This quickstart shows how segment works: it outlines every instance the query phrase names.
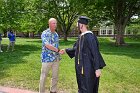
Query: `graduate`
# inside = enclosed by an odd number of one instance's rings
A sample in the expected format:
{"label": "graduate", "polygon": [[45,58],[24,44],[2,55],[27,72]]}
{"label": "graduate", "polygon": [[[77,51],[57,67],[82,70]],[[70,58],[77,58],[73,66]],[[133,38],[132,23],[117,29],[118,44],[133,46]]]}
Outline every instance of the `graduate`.
{"label": "graduate", "polygon": [[68,48],[69,49],[65,49],[66,52],[69,56],[71,58],[75,57],[75,65],[76,73],[78,88],[78,93],[98,93],[99,80],[101,73],[101,69],[106,66],[106,65],[99,51],[98,41],[96,36],[90,31],[87,28],[88,22],[89,20],[90,19],[84,16],[80,16],[77,23],[78,25],[78,27],[81,33],[77,41],[74,45],[72,49]]}

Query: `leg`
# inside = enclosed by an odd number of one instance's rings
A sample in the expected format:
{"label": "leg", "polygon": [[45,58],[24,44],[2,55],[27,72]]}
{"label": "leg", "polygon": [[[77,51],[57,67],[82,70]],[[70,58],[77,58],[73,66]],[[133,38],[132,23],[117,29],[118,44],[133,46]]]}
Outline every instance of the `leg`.
{"label": "leg", "polygon": [[99,80],[100,79],[96,77],[96,75],[93,77],[87,77],[83,76],[82,79],[81,84],[82,82],[81,86],[82,84],[82,90],[81,88],[82,92],[80,93],[98,93]]}
{"label": "leg", "polygon": [[8,52],[11,44],[11,41],[9,41],[9,44],[7,48],[7,50]]}
{"label": "leg", "polygon": [[81,90],[81,76],[77,68],[76,69],[76,76],[78,88],[78,93],[82,93]]}
{"label": "leg", "polygon": [[49,62],[47,63],[42,63],[41,73],[40,78],[39,91],[39,93],[45,93],[45,84],[46,78],[50,68],[51,68],[51,64],[53,64]]}
{"label": "leg", "polygon": [[1,40],[0,42],[0,52],[1,50]]}
{"label": "leg", "polygon": [[59,65],[59,61],[55,62],[53,62],[52,69],[52,76],[51,89],[50,88],[51,92],[57,92],[57,87],[58,77]]}
{"label": "leg", "polygon": [[96,78],[98,77],[95,77],[94,88],[93,92],[94,91],[96,93],[98,93],[99,81],[100,77]]}
{"label": "leg", "polygon": [[12,51],[14,51],[14,48],[15,42],[12,42]]}
{"label": "leg", "polygon": [[1,48],[1,40],[0,43],[0,52],[3,52]]}

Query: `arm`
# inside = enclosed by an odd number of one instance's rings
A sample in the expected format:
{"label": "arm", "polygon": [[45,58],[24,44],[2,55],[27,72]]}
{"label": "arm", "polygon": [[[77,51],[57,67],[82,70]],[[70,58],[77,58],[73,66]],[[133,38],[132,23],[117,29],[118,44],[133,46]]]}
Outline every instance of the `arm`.
{"label": "arm", "polygon": [[66,52],[70,58],[71,58],[75,57],[75,53],[77,41],[73,46],[73,48],[69,48],[65,49]]}
{"label": "arm", "polygon": [[53,51],[58,52],[59,52],[59,49],[55,47],[50,44],[46,44],[45,47]]}
{"label": "arm", "polygon": [[53,46],[53,44],[52,46],[50,42],[50,38],[49,34],[45,35],[43,32],[41,36],[43,45],[48,49],[56,52],[59,52],[59,49]]}
{"label": "arm", "polygon": [[8,34],[8,38],[11,38],[11,34],[9,32]]}
{"label": "arm", "polygon": [[65,49],[66,52],[70,58],[76,57],[75,56],[75,50],[72,48],[69,48]]}
{"label": "arm", "polygon": [[99,77],[101,74],[101,70],[99,70],[105,66],[105,65],[104,61],[99,51],[98,42],[98,41],[95,35],[91,34],[88,36],[87,43],[88,41],[88,46],[91,51],[92,56],[94,61],[93,62],[93,66],[95,70],[96,76],[97,77]]}

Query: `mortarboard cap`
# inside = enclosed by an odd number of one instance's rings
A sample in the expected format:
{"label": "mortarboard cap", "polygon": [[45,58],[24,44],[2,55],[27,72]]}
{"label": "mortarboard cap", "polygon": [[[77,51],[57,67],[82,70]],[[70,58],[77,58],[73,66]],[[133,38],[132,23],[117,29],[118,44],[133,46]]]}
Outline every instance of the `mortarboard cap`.
{"label": "mortarboard cap", "polygon": [[85,16],[80,16],[78,20],[78,24],[79,23],[87,25],[89,20],[89,18]]}

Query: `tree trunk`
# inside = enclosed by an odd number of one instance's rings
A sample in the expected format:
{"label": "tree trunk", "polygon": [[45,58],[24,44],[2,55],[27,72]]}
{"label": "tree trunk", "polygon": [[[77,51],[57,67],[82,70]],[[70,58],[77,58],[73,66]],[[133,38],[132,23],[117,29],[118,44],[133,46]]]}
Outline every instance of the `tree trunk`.
{"label": "tree trunk", "polygon": [[65,32],[64,34],[64,41],[68,41],[67,38],[67,34]]}
{"label": "tree trunk", "polygon": [[34,38],[34,32],[29,32],[29,38]]}
{"label": "tree trunk", "polygon": [[3,29],[3,32],[4,36],[2,37],[7,37],[7,29]]}
{"label": "tree trunk", "polygon": [[7,35],[7,31],[4,31],[4,36],[2,37],[6,37]]}
{"label": "tree trunk", "polygon": [[124,36],[122,35],[116,35],[116,40],[115,44],[118,46],[123,45],[125,44],[124,40]]}
{"label": "tree trunk", "polygon": [[25,37],[29,37],[29,32],[25,32],[24,35]]}
{"label": "tree trunk", "polygon": [[61,27],[63,34],[64,32],[64,41],[68,41],[67,38],[68,34],[67,33],[66,27],[64,26]]}
{"label": "tree trunk", "polygon": [[33,39],[34,37],[34,33],[36,32],[33,32]]}
{"label": "tree trunk", "polygon": [[123,23],[123,25],[119,23],[118,25],[117,23],[116,30],[116,34],[117,32],[116,38],[116,42],[114,43],[118,46],[123,45],[125,44],[124,37],[125,25]]}

